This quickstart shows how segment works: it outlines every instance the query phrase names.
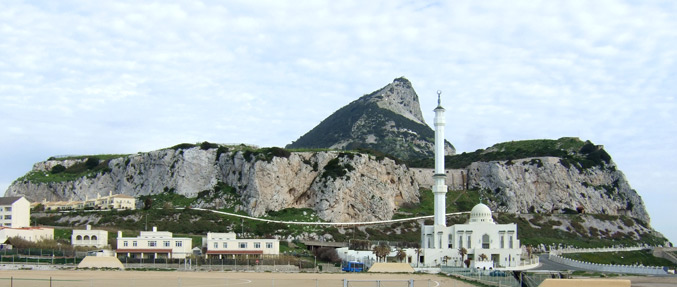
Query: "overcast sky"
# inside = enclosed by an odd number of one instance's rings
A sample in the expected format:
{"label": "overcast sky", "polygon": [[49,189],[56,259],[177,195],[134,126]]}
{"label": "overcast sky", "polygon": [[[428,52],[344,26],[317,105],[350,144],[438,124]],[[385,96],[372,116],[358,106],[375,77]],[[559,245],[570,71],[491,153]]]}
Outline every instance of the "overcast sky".
{"label": "overcast sky", "polygon": [[437,90],[441,90],[447,117],[446,137],[460,152],[471,151],[505,141],[573,136],[603,145],[647,204],[653,226],[677,244],[677,233],[672,212],[677,204],[677,168],[677,117],[677,20],[677,1],[336,1],[244,1],[145,3],[141,1],[0,1],[0,191],[31,169],[32,164],[55,155],[134,153],[154,150],[185,142],[249,143],[264,146],[284,146],[304,134],[336,110],[363,95],[372,92],[403,75],[411,81],[418,94],[426,121],[431,125]]}

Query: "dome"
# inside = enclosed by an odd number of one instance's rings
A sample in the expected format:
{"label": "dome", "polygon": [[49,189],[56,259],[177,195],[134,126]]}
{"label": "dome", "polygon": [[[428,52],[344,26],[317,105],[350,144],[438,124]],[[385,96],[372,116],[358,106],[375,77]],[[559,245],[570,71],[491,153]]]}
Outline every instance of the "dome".
{"label": "dome", "polygon": [[473,207],[471,211],[470,218],[470,223],[493,223],[492,212],[490,208],[487,205],[480,203]]}

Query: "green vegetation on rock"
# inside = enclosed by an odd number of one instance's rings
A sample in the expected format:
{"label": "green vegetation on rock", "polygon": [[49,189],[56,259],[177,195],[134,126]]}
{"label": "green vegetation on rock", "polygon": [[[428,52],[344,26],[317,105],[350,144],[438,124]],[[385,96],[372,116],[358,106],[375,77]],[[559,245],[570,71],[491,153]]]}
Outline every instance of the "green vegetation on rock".
{"label": "green vegetation on rock", "polygon": [[[505,161],[508,165],[512,164],[514,160],[533,157],[543,157],[548,156],[559,157],[562,165],[568,168],[576,168],[579,172],[597,166],[604,167],[611,163],[611,157],[599,146],[595,145],[589,141],[584,142],[577,138],[566,137],[556,140],[551,140],[547,139],[535,140],[514,141],[496,144],[486,150],[480,149],[474,152],[459,154],[445,157],[445,164],[446,168],[465,168],[474,162]],[[434,158],[427,158],[422,160],[410,161],[408,164],[413,167],[421,167],[432,168],[434,165]],[[535,165],[539,165],[539,162],[531,162]]]}

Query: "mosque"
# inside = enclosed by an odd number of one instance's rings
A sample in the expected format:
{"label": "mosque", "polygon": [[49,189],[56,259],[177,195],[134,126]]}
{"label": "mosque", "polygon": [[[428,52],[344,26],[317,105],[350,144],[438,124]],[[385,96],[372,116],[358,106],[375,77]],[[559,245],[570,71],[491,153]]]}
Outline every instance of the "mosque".
{"label": "mosque", "polygon": [[[517,224],[498,224],[493,221],[492,212],[489,207],[481,203],[472,208],[469,220],[466,224],[458,224],[451,226],[446,226],[446,196],[447,190],[444,163],[444,134],[445,120],[444,115],[445,109],[441,106],[440,93],[438,91],[438,106],[434,109],[435,115],[434,121],[435,131],[435,157],[434,184],[432,190],[434,197],[434,225],[421,225],[421,249],[418,255],[418,261],[425,266],[436,266],[440,265],[461,266],[466,260],[470,268],[498,268],[515,267],[519,265],[522,251],[517,235]],[[467,254],[461,255],[462,248],[466,250]]]}
{"label": "mosque", "polygon": [[[445,110],[441,105],[440,93],[438,90],[438,106],[434,109],[435,115],[434,121],[435,131],[435,165],[432,191],[434,195],[434,225],[421,224],[421,249],[405,249],[409,263],[418,267],[454,266],[486,269],[519,267],[522,253],[520,242],[517,238],[517,225],[513,223],[509,224],[498,224],[493,221],[492,212],[487,205],[480,203],[472,208],[468,222],[451,226],[446,226],[446,195],[448,188],[446,184],[446,174],[444,164],[444,133],[445,121],[444,114]],[[347,247],[337,249],[339,256],[346,261],[353,260],[363,262],[376,260],[373,253],[367,250],[363,251],[351,250]],[[394,248],[390,256],[395,256]],[[465,254],[460,254],[464,248]]]}

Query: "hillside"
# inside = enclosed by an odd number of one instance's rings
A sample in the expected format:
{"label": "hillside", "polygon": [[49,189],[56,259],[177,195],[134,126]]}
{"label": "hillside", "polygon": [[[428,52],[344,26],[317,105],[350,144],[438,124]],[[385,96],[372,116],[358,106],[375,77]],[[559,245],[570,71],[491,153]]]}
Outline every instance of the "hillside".
{"label": "hillside", "polygon": [[[306,148],[323,148],[349,150],[355,150],[360,149],[373,150],[390,155],[405,161],[427,158],[432,158],[434,145],[434,131],[425,123],[421,111],[418,96],[409,81],[404,78],[398,78],[391,83],[380,89],[362,97],[338,110],[324,120],[314,128],[286,147],[291,149]],[[455,150],[450,143],[446,141],[445,154],[454,154]]]}

